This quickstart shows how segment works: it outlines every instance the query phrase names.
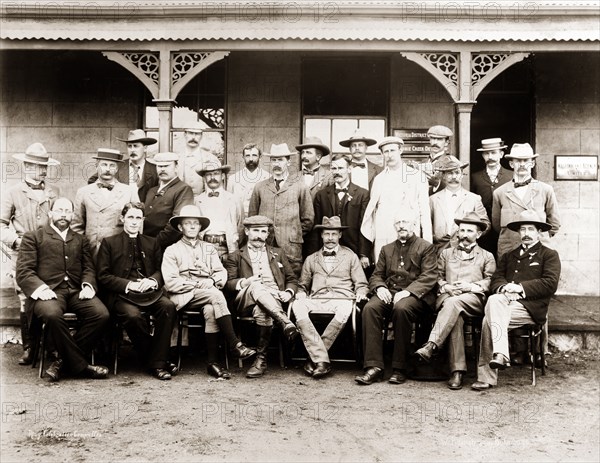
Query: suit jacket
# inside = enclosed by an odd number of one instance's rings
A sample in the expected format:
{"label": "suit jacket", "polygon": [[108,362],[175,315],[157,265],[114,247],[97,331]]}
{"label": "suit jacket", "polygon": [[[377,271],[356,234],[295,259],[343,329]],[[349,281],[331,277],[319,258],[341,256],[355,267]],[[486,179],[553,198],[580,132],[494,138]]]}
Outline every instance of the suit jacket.
{"label": "suit jacket", "polygon": [[177,178],[176,178],[158,193],[158,186],[152,187],[148,192],[145,205],[146,210],[146,214],[143,233],[149,236],[156,237],[163,249],[177,241],[181,235],[179,231],[173,228],[169,223],[169,219],[178,214],[183,206],[194,204],[194,196],[191,187]]}
{"label": "suit jacket", "polygon": [[[311,196],[314,200],[315,195],[322,189],[327,186],[333,184],[333,177],[328,166],[324,165],[320,165],[319,168],[314,176],[312,184],[308,186]],[[300,170],[300,175],[302,172]]]}
{"label": "suit jacket", "polygon": [[83,283],[88,283],[97,291],[94,262],[92,256],[88,239],[83,235],[76,233],[69,229],[65,240],[48,224],[35,231],[28,232],[23,235],[17,262],[16,279],[26,296],[30,297],[36,289],[45,284],[52,290],[65,281],[69,281],[76,287],[80,289]]}
{"label": "suit jacket", "polygon": [[[533,179],[528,187],[530,189],[522,201],[517,194],[512,181],[503,185],[493,192],[492,225],[495,230],[499,232],[498,251],[499,256],[512,250],[521,243],[519,234],[508,229],[507,224],[518,219],[521,212],[528,209],[536,210],[541,220],[553,225],[550,233],[554,234],[560,229],[560,222],[556,197],[553,188],[547,184]],[[545,245],[549,243],[549,233],[543,232],[541,240]]]}
{"label": "suit jacket", "polygon": [[[431,217],[433,232],[433,240],[434,244],[446,242],[449,240],[449,246],[456,246],[457,240],[458,225],[454,221],[454,219],[463,217],[469,212],[475,212],[486,225],[486,232],[490,227],[490,221],[481,200],[481,197],[462,188],[457,193],[460,202],[456,210],[452,211],[448,210],[446,202],[446,189],[442,190],[434,194],[429,198],[431,213]],[[449,224],[451,224],[450,230],[447,229]]]}
{"label": "suit jacket", "polygon": [[507,283],[522,284],[526,298],[518,300],[527,310],[534,321],[539,324],[546,323],[548,307],[551,298],[555,293],[557,289],[561,271],[561,263],[558,253],[539,242],[530,248],[526,254],[520,257],[520,246],[501,256],[497,268],[491,280],[491,291],[496,293]]}
{"label": "suit jacket", "polygon": [[[375,269],[369,281],[369,289],[374,292],[379,287],[385,287],[393,294],[401,290],[406,290],[432,307],[435,301],[435,293],[434,289],[437,281],[437,260],[434,246],[420,237],[413,235],[407,242],[409,247],[404,267],[400,266],[401,243],[397,240],[382,247]],[[399,283],[405,281],[405,286]]]}
{"label": "suit jacket", "polygon": [[311,196],[300,175],[289,175],[286,181],[282,183],[279,192],[275,186],[275,182],[272,177],[257,184],[252,194],[249,206],[249,216],[258,215],[266,216],[272,219],[274,223],[274,235],[278,246],[282,248],[290,261],[300,262],[302,257],[302,250],[303,236],[312,230],[314,222],[314,210]]}
{"label": "suit jacket", "polygon": [[[226,212],[227,216],[225,222],[225,232],[227,243],[228,253],[238,250],[238,246],[240,237],[243,232],[243,225],[244,215],[242,202],[231,193],[221,188],[219,191],[219,198],[212,198],[219,202],[219,208]],[[195,203],[199,208],[203,216],[205,216],[211,219],[211,223],[207,229],[201,232],[201,238],[207,233],[210,234],[214,232],[211,230],[212,220],[210,213],[207,212],[206,202],[209,200],[207,190],[195,197]]]}
{"label": "suit jacket", "polygon": [[[101,287],[110,293],[106,297],[107,306],[111,308],[119,294],[125,294],[126,287],[131,280],[128,278],[134,264],[134,257],[130,247],[130,239],[127,233],[123,232],[117,235],[103,239],[97,257],[97,278]],[[141,253],[146,274],[144,275],[157,281],[159,288],[163,286],[163,281],[161,272],[162,254],[160,246],[155,238],[139,234],[137,238],[138,247]]]}
{"label": "suit jacket", "polygon": [[[342,236],[339,243],[349,248],[358,255],[372,258],[372,243],[368,240],[360,233],[360,229],[366,208],[369,201],[369,192],[350,182],[348,189],[348,193],[343,197],[341,212],[336,210],[336,205],[338,201],[338,197],[335,191],[335,183],[324,188],[317,193],[314,198],[315,224],[321,224],[324,216],[331,217],[335,215],[340,215],[342,225],[351,227],[342,231]],[[313,229],[308,238],[308,255],[318,251],[323,246],[319,229]]]}
{"label": "suit jacket", "polygon": [[[153,187],[158,185],[159,180],[156,168],[156,165],[151,163],[146,160],[143,170],[139,174],[141,179],[138,183],[138,194],[140,202],[145,202],[148,190]],[[130,176],[129,175],[129,159],[126,159],[119,169],[116,177],[118,181],[126,185],[129,185]],[[95,183],[98,178],[97,172],[88,179],[88,184]]]}
{"label": "suit jacket", "polygon": [[485,169],[472,174],[471,179],[471,191],[480,196],[483,204],[487,212],[488,217],[492,216],[493,193],[498,188],[504,184],[511,181],[513,177],[513,172],[503,167],[501,167],[495,183],[492,182]]}
{"label": "suit jacket", "polygon": [[322,249],[317,252],[310,255],[304,262],[299,283],[299,290],[311,295],[319,297],[353,297],[358,293],[366,294],[368,291],[368,283],[361,265],[358,256],[348,248],[343,246],[339,246],[335,262],[329,271],[324,259]]}

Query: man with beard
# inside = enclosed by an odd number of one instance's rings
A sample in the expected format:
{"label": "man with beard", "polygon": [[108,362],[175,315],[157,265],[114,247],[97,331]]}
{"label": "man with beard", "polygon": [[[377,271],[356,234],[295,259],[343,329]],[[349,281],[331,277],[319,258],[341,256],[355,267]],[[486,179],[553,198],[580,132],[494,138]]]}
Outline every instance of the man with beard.
{"label": "man with beard", "polygon": [[450,335],[449,350],[449,364],[451,375],[447,386],[454,391],[462,388],[462,378],[467,369],[465,354],[463,326],[463,317],[483,317],[483,309],[491,278],[496,269],[496,264],[492,254],[480,248],[477,244],[477,240],[490,223],[485,221],[475,212],[468,212],[463,218],[455,219],[458,229],[457,243],[442,251],[438,261],[438,295],[435,308],[439,311],[427,343],[416,351],[416,355],[428,362]]}
{"label": "man with beard", "polygon": [[214,244],[222,260],[225,261],[227,254],[238,250],[239,241],[243,226],[243,207],[241,201],[222,187],[224,177],[230,170],[230,166],[209,163],[195,166],[197,174],[204,178],[206,185],[205,191],[195,198],[195,203],[200,210],[202,215],[210,219],[210,224],[200,237],[205,241]]}
{"label": "man with beard", "polygon": [[[28,298],[28,303],[33,305],[33,313],[43,321],[47,333],[59,355],[59,359],[53,362],[46,371],[51,381],[58,381],[65,366],[71,373],[95,379],[106,378],[108,374],[108,367],[89,365],[86,358],[102,335],[109,321],[109,312],[96,295],[95,269],[88,240],[85,236],[75,233],[69,228],[73,215],[73,204],[67,198],[58,198],[54,203],[49,214],[49,223],[37,230],[28,232],[23,235],[18,258],[16,276],[17,282]],[[73,337],[63,316],[66,311],[77,314],[80,325]]]}
{"label": "man with beard", "polygon": [[257,184],[252,194],[249,206],[249,216],[260,215],[269,217],[274,223],[274,238],[270,245],[281,248],[285,253],[296,275],[299,276],[302,266],[302,244],[304,240],[303,236],[312,230],[314,219],[314,211],[310,192],[301,179],[291,177],[289,173],[290,157],[293,153],[289,151],[287,144],[272,144],[270,153],[265,153],[270,159],[272,177]]}
{"label": "man with beard", "polygon": [[245,231],[248,241],[241,249],[230,254],[225,264],[228,275],[226,289],[237,294],[234,302],[239,316],[251,316],[255,319],[258,337],[256,359],[246,375],[249,379],[263,376],[267,368],[267,350],[270,342],[274,319],[280,325],[288,342],[292,342],[298,334],[296,327],[289,319],[283,309],[283,304],[287,304],[294,296],[297,288],[297,279],[289,264],[284,252],[280,249],[266,245],[269,229],[273,224],[273,220],[263,216],[252,216],[244,220]]}
{"label": "man with beard", "polygon": [[[1,201],[0,230],[2,243],[7,247],[6,251],[11,261],[11,274],[14,278],[16,269],[17,255],[24,233],[37,230],[45,225],[48,221],[51,203],[59,194],[57,188],[46,183],[48,167],[60,165],[57,160],[50,158],[44,146],[40,143],[34,143],[27,148],[23,154],[16,154],[12,157],[22,162],[23,180],[3,192]],[[30,308],[26,303],[26,296],[13,278],[15,284],[15,290],[20,302],[20,320],[23,355],[17,362],[21,365],[29,365],[32,361],[32,351],[29,323],[31,316]]]}
{"label": "man with beard", "polygon": [[320,190],[334,181],[327,165],[321,165],[322,157],[330,154],[330,148],[323,144],[321,139],[317,137],[307,137],[302,144],[296,146],[296,150],[300,153],[300,157],[302,166],[302,176],[304,183],[308,188],[313,199]]}
{"label": "man with beard", "polygon": [[242,157],[245,167],[230,175],[227,180],[227,190],[231,192],[243,201],[244,215],[248,217],[248,211],[250,199],[253,189],[258,182],[268,179],[271,176],[269,172],[259,167],[259,164],[262,153],[255,143],[250,143],[245,145],[242,151]]}
{"label": "man with beard", "polygon": [[192,188],[195,197],[204,191],[204,183],[202,179],[195,174],[196,167],[201,168],[205,163],[219,164],[220,160],[213,154],[209,151],[201,147],[202,136],[205,129],[201,128],[199,123],[184,129],[184,136],[186,143],[185,152],[181,154],[178,166],[178,177]]}
{"label": "man with beard", "polygon": [[382,167],[371,162],[366,158],[367,148],[378,143],[373,139],[368,137],[361,129],[357,129],[352,136],[345,140],[338,142],[341,146],[349,148],[352,159],[351,182],[366,190],[370,190],[374,179],[377,175],[383,171]]}
{"label": "man with beard", "polygon": [[462,163],[453,156],[449,155],[440,160],[436,166],[437,171],[441,173],[445,188],[429,197],[431,211],[433,234],[433,241],[438,255],[445,249],[451,246],[456,247],[458,227],[456,219],[461,218],[470,212],[475,212],[487,226],[480,231],[485,233],[490,226],[490,222],[481,201],[481,197],[462,188],[463,170],[469,163]]}

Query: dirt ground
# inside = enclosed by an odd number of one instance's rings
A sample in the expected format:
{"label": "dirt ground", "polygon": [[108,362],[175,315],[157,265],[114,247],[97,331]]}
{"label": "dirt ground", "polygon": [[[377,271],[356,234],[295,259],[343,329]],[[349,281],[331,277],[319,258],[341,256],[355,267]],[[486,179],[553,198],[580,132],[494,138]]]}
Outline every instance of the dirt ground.
{"label": "dirt ground", "polygon": [[332,376],[318,382],[303,375],[299,366],[281,370],[274,358],[267,374],[263,379],[245,379],[244,371],[232,366],[233,379],[216,381],[205,374],[205,366],[200,357],[185,358],[185,369],[171,381],[160,382],[137,369],[132,358],[122,360],[120,373],[105,380],[65,379],[56,385],[37,378],[37,370],[16,365],[21,346],[7,344],[0,348],[2,397],[1,462],[106,461],[549,461],[600,461],[599,401],[599,364],[596,355],[581,353],[573,355],[555,354],[550,360],[550,368],[535,388],[530,385],[529,370],[518,366],[501,373],[498,387],[486,392],[474,392],[468,387],[474,380],[472,372],[466,379],[467,388],[450,392],[443,382],[408,382],[402,386],[382,382],[363,388],[352,381],[357,369],[353,364],[335,364]]}

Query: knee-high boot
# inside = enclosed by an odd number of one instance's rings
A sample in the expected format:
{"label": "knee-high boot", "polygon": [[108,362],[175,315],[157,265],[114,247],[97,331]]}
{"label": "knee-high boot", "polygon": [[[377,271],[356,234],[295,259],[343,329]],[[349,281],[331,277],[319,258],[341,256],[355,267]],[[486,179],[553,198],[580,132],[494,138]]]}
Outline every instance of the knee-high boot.
{"label": "knee-high boot", "polygon": [[267,297],[261,294],[256,300],[257,304],[269,314],[275,321],[281,325],[284,335],[289,343],[293,342],[299,333],[296,327],[287,316],[287,315],[278,304],[273,301],[271,297]]}
{"label": "knee-high boot", "polygon": [[236,358],[245,359],[254,355],[256,351],[245,346],[239,339],[235,333],[232,322],[231,315],[227,315],[216,319],[219,329],[225,337],[228,343],[230,351]]}
{"label": "knee-high boot", "polygon": [[262,326],[258,325],[257,328],[258,335],[257,346],[257,354],[254,363],[248,371],[246,375],[249,378],[255,378],[263,376],[267,368],[267,350],[270,342],[272,330],[272,326]]}
{"label": "knee-high boot", "polygon": [[31,344],[31,337],[28,317],[26,313],[20,312],[20,320],[21,336],[23,348],[23,355],[18,361],[19,365],[29,365],[32,363],[33,351]]}

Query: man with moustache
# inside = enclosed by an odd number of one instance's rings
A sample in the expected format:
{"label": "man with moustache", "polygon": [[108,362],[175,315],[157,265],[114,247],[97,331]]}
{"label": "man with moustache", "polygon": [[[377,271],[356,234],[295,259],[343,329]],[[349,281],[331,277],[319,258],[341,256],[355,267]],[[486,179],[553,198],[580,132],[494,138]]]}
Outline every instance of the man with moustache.
{"label": "man with moustache", "polygon": [[352,157],[352,167],[350,179],[352,183],[366,190],[370,190],[374,179],[377,175],[383,171],[382,167],[371,162],[366,158],[367,148],[378,143],[373,139],[368,137],[361,129],[357,129],[349,138],[338,142],[341,146],[349,148],[350,153]]}
{"label": "man with moustache", "polygon": [[119,151],[105,148],[99,148],[95,157],[98,177],[95,183],[89,184],[78,189],[75,200],[75,214],[73,219],[72,228],[76,232],[85,234],[88,238],[93,256],[96,256],[102,239],[119,233],[123,227],[119,217],[125,203],[139,201],[137,189],[132,190],[128,184],[120,183],[116,177],[119,164],[123,162],[123,156]]}
{"label": "man with moustache", "polygon": [[430,149],[429,158],[426,163],[420,164],[413,161],[410,165],[421,170],[426,176],[429,186],[429,196],[443,189],[445,185],[441,173],[436,168],[436,164],[446,155],[450,155],[450,140],[453,135],[452,130],[445,126],[441,125],[436,125],[429,128],[427,134],[429,141]]}
{"label": "man with moustache", "polygon": [[195,197],[204,191],[204,181],[199,177],[195,173],[196,168],[208,163],[220,163],[220,160],[212,153],[201,147],[202,134],[205,131],[198,122],[184,129],[184,136],[186,143],[185,152],[181,154],[178,166],[178,177],[192,188]]}
{"label": "man with moustache", "polygon": [[[49,156],[44,146],[40,143],[36,142],[27,147],[24,153],[16,154],[12,157],[22,162],[22,181],[6,189],[2,195],[0,210],[0,234],[2,243],[6,246],[5,252],[10,259],[11,273],[13,278],[16,270],[17,255],[24,233],[37,230],[45,225],[48,221],[51,203],[58,195],[58,188],[45,182],[49,167],[58,166],[59,162]],[[31,316],[30,308],[26,303],[27,297],[13,279],[16,293],[20,302],[20,320],[23,355],[18,362],[21,366],[31,364],[33,355],[29,327]]]}
{"label": "man with moustache", "polygon": [[146,216],[143,233],[157,239],[163,250],[168,246],[176,242],[181,235],[179,231],[171,226],[169,222],[171,217],[178,214],[185,205],[191,205],[195,202],[192,189],[177,176],[179,158],[178,154],[166,152],[155,155],[152,161],[156,166],[159,179],[159,184],[148,191],[147,199],[145,204],[146,210]]}
{"label": "man with moustache", "polygon": [[385,322],[391,318],[394,334],[394,341],[392,365],[393,373],[388,382],[392,384],[403,384],[407,378],[408,357],[413,323],[431,312],[435,297],[434,289],[437,281],[437,270],[435,249],[432,244],[415,235],[420,212],[405,206],[396,213],[394,224],[397,234],[397,240],[382,247],[374,272],[369,281],[369,288],[373,295],[362,311],[364,357],[364,373],[354,378],[359,385],[368,385],[383,379],[384,369],[382,330]]}
{"label": "man with moustache", "polygon": [[481,201],[481,197],[462,188],[463,170],[469,163],[461,163],[455,156],[449,155],[437,162],[436,170],[441,173],[445,188],[429,197],[433,231],[433,241],[438,255],[446,248],[456,246],[457,242],[458,225],[455,220],[464,216],[470,212],[475,212],[487,226],[481,230],[484,234],[490,226],[490,222]]}
{"label": "man with moustache", "polygon": [[237,294],[234,302],[239,316],[252,316],[256,322],[257,336],[257,357],[245,376],[255,378],[263,376],[267,368],[267,351],[270,341],[274,320],[280,325],[289,344],[295,339],[298,333],[296,326],[290,321],[283,309],[283,304],[287,304],[294,296],[297,288],[297,279],[289,264],[284,252],[280,249],[266,245],[269,229],[273,224],[272,220],[264,216],[254,216],[244,219],[244,227],[247,238],[247,245],[229,255],[225,265],[228,274],[226,289]]}
{"label": "man with moustache", "polygon": [[290,158],[294,153],[290,152],[286,143],[281,144],[273,144],[269,153],[263,154],[270,158],[272,177],[257,184],[252,194],[249,206],[249,216],[262,215],[270,218],[274,223],[274,236],[270,245],[281,248],[285,253],[296,275],[299,276],[302,268],[302,245],[304,240],[303,236],[311,232],[314,221],[314,211],[310,193],[301,178],[291,177],[289,172]]}
{"label": "man with moustache", "polygon": [[330,148],[323,144],[321,139],[317,137],[307,137],[302,144],[295,146],[296,150],[300,153],[300,157],[302,166],[302,176],[304,183],[308,188],[313,199],[319,190],[333,182],[328,166],[320,164],[322,157],[330,154]]}
{"label": "man with moustache", "polygon": [[561,269],[561,262],[557,252],[541,244],[542,233],[552,230],[552,225],[543,221],[535,210],[525,210],[519,214],[516,220],[507,224],[507,228],[519,234],[522,242],[517,247],[501,256],[496,270],[491,279],[490,290],[492,294],[488,299],[485,309],[485,315],[482,326],[482,334],[477,377],[477,381],[471,386],[473,390],[482,391],[497,385],[498,371],[510,367],[509,354],[508,331],[523,325],[534,324],[542,325],[546,323],[550,300],[557,290]]}
{"label": "man with moustache", "polygon": [[242,151],[242,159],[245,165],[244,167],[228,177],[227,184],[227,190],[231,192],[243,201],[244,213],[247,217],[250,199],[253,189],[258,182],[268,179],[271,176],[269,172],[259,167],[260,159],[262,155],[262,151],[253,142],[245,145]]}
{"label": "man with moustache", "polygon": [[210,219],[210,225],[201,235],[203,241],[214,244],[222,260],[225,261],[227,254],[238,250],[239,241],[242,232],[244,215],[241,201],[232,194],[224,189],[222,185],[225,175],[231,170],[229,165],[207,163],[195,166],[198,175],[204,178],[206,191],[195,197],[195,203],[200,210],[202,215]]}
{"label": "man with moustache", "polygon": [[[89,364],[86,358],[102,335],[109,322],[109,311],[96,296],[95,268],[88,240],[85,236],[75,233],[69,228],[73,215],[73,204],[66,198],[57,198],[49,213],[49,222],[44,227],[28,232],[23,235],[18,257],[16,275],[17,283],[21,287],[33,309],[33,314],[41,319],[45,325],[47,333],[59,355],[59,359],[54,361],[46,371],[51,381],[58,381],[66,368],[73,374],[95,379],[107,378],[108,368]],[[76,333],[72,337],[63,315],[66,311],[76,313],[80,324]]]}
{"label": "man with moustache", "polygon": [[[123,224],[123,232],[117,235],[102,240],[97,260],[97,275],[98,281],[105,292],[105,301],[126,331],[139,357],[154,377],[160,380],[169,380],[177,371],[177,367],[168,361],[169,346],[176,315],[175,304],[162,294],[163,281],[161,273],[162,252],[156,239],[140,234],[144,219],[144,205],[140,203],[126,203],[122,211],[120,220]],[[154,322],[154,330],[152,336],[142,311],[152,315]]]}
{"label": "man with moustache", "polygon": [[455,390],[461,389],[463,376],[467,369],[465,353],[463,326],[463,317],[483,317],[483,310],[491,278],[496,269],[494,256],[477,245],[477,240],[490,223],[484,220],[476,212],[470,211],[462,218],[454,219],[458,227],[457,236],[457,243],[442,251],[438,260],[438,295],[435,308],[439,311],[427,343],[416,351],[416,355],[428,362],[449,336],[449,364],[451,376],[448,382],[448,388]]}

